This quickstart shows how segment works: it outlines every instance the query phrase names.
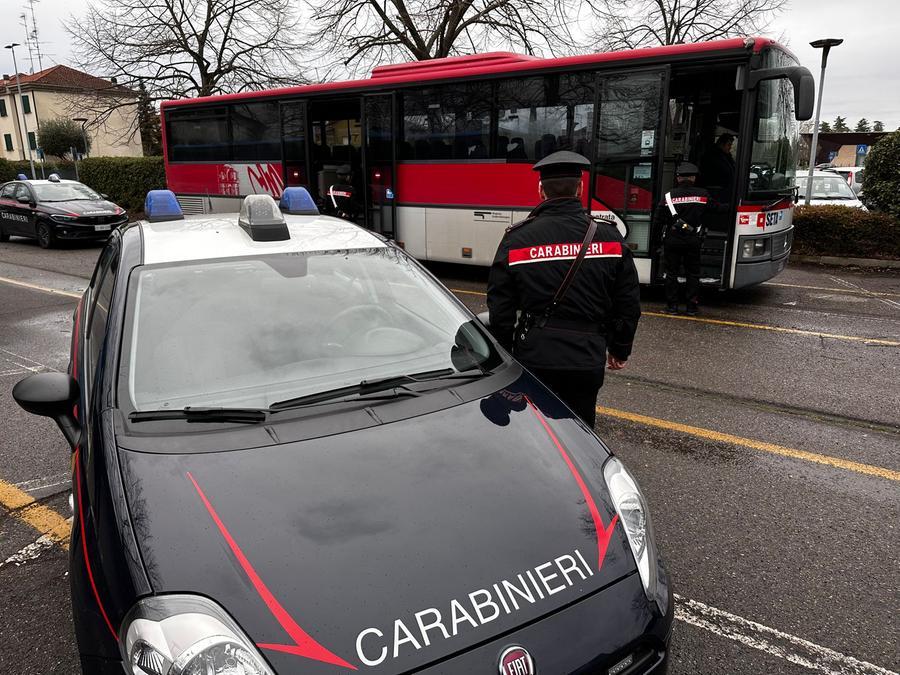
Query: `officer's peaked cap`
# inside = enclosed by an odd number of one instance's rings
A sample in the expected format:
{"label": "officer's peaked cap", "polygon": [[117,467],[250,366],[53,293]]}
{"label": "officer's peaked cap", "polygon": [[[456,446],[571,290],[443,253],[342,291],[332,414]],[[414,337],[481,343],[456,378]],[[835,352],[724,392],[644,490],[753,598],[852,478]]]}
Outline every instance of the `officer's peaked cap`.
{"label": "officer's peaked cap", "polygon": [[340,165],[335,172],[339,175],[348,175],[352,172],[350,165]]}
{"label": "officer's peaked cap", "polygon": [[533,165],[533,170],[539,171],[541,179],[566,177],[581,178],[582,170],[588,170],[590,166],[590,160],[580,154],[569,151],[557,151],[542,159]]}
{"label": "officer's peaked cap", "polygon": [[688,162],[683,162],[678,165],[677,170],[677,176],[695,176],[699,174],[699,169],[695,164]]}

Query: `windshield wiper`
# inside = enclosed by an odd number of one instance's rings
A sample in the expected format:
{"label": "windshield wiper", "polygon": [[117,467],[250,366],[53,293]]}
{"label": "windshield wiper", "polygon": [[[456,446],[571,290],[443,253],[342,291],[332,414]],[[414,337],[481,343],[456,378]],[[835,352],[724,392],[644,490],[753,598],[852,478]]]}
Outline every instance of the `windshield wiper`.
{"label": "windshield wiper", "polygon": [[189,422],[216,422],[257,423],[267,420],[267,413],[266,409],[251,408],[203,407],[193,407],[189,406],[182,409],[139,411],[132,412],[128,419],[134,422],[183,419]]}
{"label": "windshield wiper", "polygon": [[433,371],[426,371],[419,373],[364,380],[357,384],[324,391],[276,402],[271,405],[269,411],[275,411],[284,410],[341,398],[348,396],[356,396],[358,400],[369,394],[391,390],[394,392],[389,398],[399,397],[404,395],[417,396],[421,393],[408,387],[408,384],[438,381],[462,379],[472,379],[486,376],[490,373],[482,367],[461,371],[457,371],[451,368]]}

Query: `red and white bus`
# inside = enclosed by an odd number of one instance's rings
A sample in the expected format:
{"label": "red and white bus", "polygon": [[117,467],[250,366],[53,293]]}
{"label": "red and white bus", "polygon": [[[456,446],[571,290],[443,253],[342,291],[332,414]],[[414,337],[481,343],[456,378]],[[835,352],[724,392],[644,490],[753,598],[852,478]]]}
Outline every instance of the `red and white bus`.
{"label": "red and white bus", "polygon": [[734,135],[733,166],[727,179],[706,177],[707,186],[732,209],[712,225],[703,247],[703,283],[724,288],[739,288],[772,278],[784,267],[791,247],[794,182],[799,140],[797,121],[811,117],[814,80],[789,52],[768,39],[749,38],[550,59],[506,53],[493,53],[377,67],[369,79],[166,102],[161,106],[167,180],[186,212],[236,211],[242,195],[267,192],[277,197],[286,185],[306,185],[321,204],[341,165],[350,164],[358,190],[360,223],[394,238],[419,259],[489,265],[503,232],[538,203],[537,178],[530,165],[551,152],[568,148],[591,158],[592,168],[585,176],[584,204],[595,214],[626,228],[642,283],[660,280],[660,233],[653,220],[654,207],[672,185],[675,165],[684,159],[705,167],[720,134]]}

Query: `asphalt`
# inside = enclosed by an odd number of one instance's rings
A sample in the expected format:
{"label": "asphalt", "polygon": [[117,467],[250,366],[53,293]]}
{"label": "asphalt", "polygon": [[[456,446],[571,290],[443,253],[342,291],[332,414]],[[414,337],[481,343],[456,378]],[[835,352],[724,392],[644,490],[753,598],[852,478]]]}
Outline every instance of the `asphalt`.
{"label": "asphalt", "polygon": [[[610,374],[600,396],[597,433],[633,469],[649,501],[658,543],[685,609],[695,600],[735,618],[709,623],[683,613],[674,624],[671,673],[889,673],[899,670],[900,530],[900,275],[793,265],[771,283],[741,292],[705,294],[701,318],[719,323],[658,317],[663,303],[658,292],[648,288],[643,295],[644,313],[633,355],[624,371]],[[11,402],[10,387],[31,371],[66,368],[74,298],[0,281],[0,480],[16,485],[67,518],[68,449],[52,423],[27,416]],[[58,545],[45,546],[33,559],[4,563],[41,535],[0,506],[0,673],[76,673],[66,574],[67,554]],[[73,293],[85,284],[100,249],[93,246],[47,251],[17,239],[0,246],[0,279]],[[438,265],[431,268],[475,312],[485,309],[486,270]]]}

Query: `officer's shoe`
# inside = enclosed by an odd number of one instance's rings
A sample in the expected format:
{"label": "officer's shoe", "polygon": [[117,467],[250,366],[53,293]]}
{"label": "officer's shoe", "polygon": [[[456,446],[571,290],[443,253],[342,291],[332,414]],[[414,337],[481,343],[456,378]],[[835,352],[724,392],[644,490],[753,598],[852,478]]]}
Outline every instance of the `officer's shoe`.
{"label": "officer's shoe", "polygon": [[690,303],[687,305],[686,314],[689,316],[697,316],[698,312],[698,305],[695,303]]}
{"label": "officer's shoe", "polygon": [[677,305],[667,305],[664,311],[667,314],[675,315],[680,313],[679,312]]}

